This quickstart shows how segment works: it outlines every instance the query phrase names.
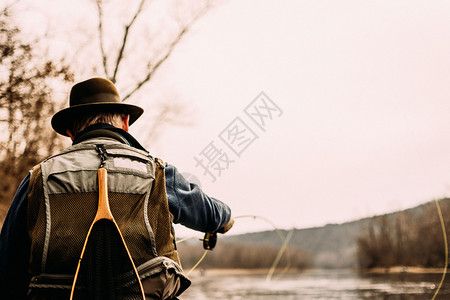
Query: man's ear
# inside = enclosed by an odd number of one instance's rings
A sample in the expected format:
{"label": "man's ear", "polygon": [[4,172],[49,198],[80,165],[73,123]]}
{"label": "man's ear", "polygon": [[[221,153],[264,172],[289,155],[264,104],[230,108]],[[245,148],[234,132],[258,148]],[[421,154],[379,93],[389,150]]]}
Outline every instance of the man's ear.
{"label": "man's ear", "polygon": [[129,130],[129,120],[130,116],[128,115],[126,115],[122,120],[122,129],[128,132]]}
{"label": "man's ear", "polygon": [[74,138],[74,136],[69,129],[66,129],[66,133],[68,134],[72,141],[74,141],[75,136]]}

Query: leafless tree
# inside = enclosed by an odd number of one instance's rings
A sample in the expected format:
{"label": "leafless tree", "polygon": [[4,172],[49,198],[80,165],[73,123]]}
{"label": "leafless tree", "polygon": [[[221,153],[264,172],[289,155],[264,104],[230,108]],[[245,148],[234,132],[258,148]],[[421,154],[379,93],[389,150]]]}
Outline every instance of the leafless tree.
{"label": "leafless tree", "polygon": [[20,30],[11,24],[7,8],[0,11],[0,133],[0,192],[0,224],[4,218],[7,208],[20,181],[32,166],[61,147],[60,141],[50,127],[49,119],[56,109],[52,95],[52,85],[55,81],[62,82],[72,82],[73,76],[69,69],[63,62],[44,59],[34,52],[31,44],[23,42],[18,37]]}
{"label": "leafless tree", "polygon": [[[430,202],[416,208],[388,215],[373,217],[369,225],[358,240],[358,255],[359,263],[362,268],[387,267],[398,265],[429,267],[443,267],[445,259],[445,251],[442,227],[434,202]],[[450,212],[450,199],[443,199],[439,201],[444,216],[448,216]],[[446,224],[447,237],[449,225]]]}
{"label": "leafless tree", "polygon": [[[119,87],[123,102],[130,99],[150,82],[154,75],[173,53],[176,47],[200,18],[213,7],[212,2],[207,0],[195,1],[164,1],[157,4],[157,1],[139,0],[137,4],[129,14],[128,18],[122,21],[120,34],[117,34],[117,29],[113,32],[107,31],[111,26],[105,26],[114,16],[111,6],[118,5],[117,1],[95,0],[98,20],[97,26],[99,51],[101,55],[101,65],[102,73]],[[176,101],[172,95],[169,100],[152,106],[154,111],[149,137],[151,139],[157,139],[157,129],[164,125],[170,124],[185,125],[190,123],[182,117],[185,107],[180,101]],[[152,10],[161,10],[161,6],[165,7],[170,6],[164,15],[164,20],[154,22],[152,16]],[[110,12],[109,16],[105,11]]]}
{"label": "leafless tree", "polygon": [[[13,1],[5,4],[0,17],[0,124],[1,128],[0,165],[2,180],[0,186],[0,221],[1,223],[14,193],[21,179],[32,166],[61,148],[62,142],[51,129],[49,120],[55,111],[68,104],[62,102],[66,97],[54,98],[53,87],[66,83],[72,83],[76,74],[94,73],[106,77],[115,82],[124,101],[136,97],[152,80],[155,74],[173,53],[176,47],[189,31],[197,20],[212,8],[211,2],[206,0],[160,1],[141,0],[133,1],[105,0],[91,0],[96,10],[97,22],[93,29],[96,33],[96,46],[86,48],[84,43],[73,53],[88,50],[90,54],[97,48],[98,55],[92,55],[97,62],[91,60],[85,64],[74,63],[68,64],[69,56],[64,60],[50,58],[40,51],[38,56],[34,43],[21,41],[18,36],[19,29],[8,16],[6,7],[15,6],[19,1]],[[146,122],[149,138],[155,140],[162,126],[170,124],[186,125],[190,122],[180,114],[186,110],[186,106],[180,101],[174,101],[174,95],[167,97],[173,101],[155,101],[152,105],[152,118]],[[51,44],[52,33],[40,39],[40,47],[45,48],[45,43]],[[28,41],[34,38],[29,36]]]}
{"label": "leafless tree", "polygon": [[[193,24],[211,8],[211,1],[197,1],[197,7],[181,20],[179,17],[174,16],[174,20],[178,26],[167,38],[168,43],[155,51],[151,52],[147,52],[148,56],[140,59],[141,63],[146,66],[146,70],[134,83],[130,91],[123,96],[123,101],[127,100],[131,96],[150,80],[153,75],[158,69],[171,55],[175,47],[189,30]],[[98,30],[99,42],[102,60],[103,70],[105,74],[112,82],[116,83],[118,75],[122,68],[136,67],[127,65],[124,62],[129,51],[130,36],[139,17],[141,16],[148,1],[146,0],[140,0],[139,5],[128,21],[123,27],[123,32],[121,36],[121,42],[116,49],[105,50],[105,35],[103,23],[104,16],[103,9],[104,5],[102,0],[96,0],[98,15]],[[116,51],[116,55],[111,55]]]}

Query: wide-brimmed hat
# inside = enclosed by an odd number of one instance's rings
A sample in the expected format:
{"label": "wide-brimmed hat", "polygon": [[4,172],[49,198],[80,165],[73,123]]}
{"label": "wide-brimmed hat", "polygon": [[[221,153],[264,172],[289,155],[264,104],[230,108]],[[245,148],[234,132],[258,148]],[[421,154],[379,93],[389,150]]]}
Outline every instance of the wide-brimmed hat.
{"label": "wide-brimmed hat", "polygon": [[133,124],[143,113],[143,108],[134,105],[123,103],[120,98],[119,93],[112,82],[103,78],[92,78],[85,81],[77,83],[72,87],[69,98],[69,107],[57,112],[52,118],[51,123],[54,130],[60,134],[67,136],[66,130],[71,128],[72,123],[88,114],[104,112],[113,112],[126,114],[130,115],[129,124]]}

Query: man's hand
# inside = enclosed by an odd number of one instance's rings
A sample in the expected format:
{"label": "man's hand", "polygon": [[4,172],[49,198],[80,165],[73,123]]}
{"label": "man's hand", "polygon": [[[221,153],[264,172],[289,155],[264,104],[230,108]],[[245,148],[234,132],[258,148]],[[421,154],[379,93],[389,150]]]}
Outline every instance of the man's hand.
{"label": "man's hand", "polygon": [[218,232],[223,234],[230,230],[233,227],[234,223],[234,219],[232,218],[231,217],[228,223],[227,223],[221,228],[216,232]]}

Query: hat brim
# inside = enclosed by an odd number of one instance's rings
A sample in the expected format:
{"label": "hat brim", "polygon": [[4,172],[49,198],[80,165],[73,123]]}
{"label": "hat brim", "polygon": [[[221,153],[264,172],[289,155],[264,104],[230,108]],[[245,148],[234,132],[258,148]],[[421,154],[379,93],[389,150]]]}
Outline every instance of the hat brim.
{"label": "hat brim", "polygon": [[58,112],[52,117],[51,124],[54,130],[61,135],[68,136],[66,130],[70,128],[74,121],[75,121],[87,114],[102,112],[121,113],[130,115],[129,125],[133,124],[143,113],[144,111],[142,108],[134,105],[123,103],[96,103],[86,104],[69,107]]}

